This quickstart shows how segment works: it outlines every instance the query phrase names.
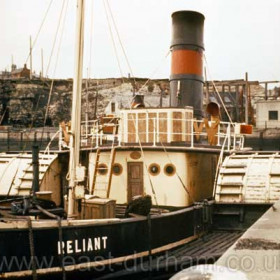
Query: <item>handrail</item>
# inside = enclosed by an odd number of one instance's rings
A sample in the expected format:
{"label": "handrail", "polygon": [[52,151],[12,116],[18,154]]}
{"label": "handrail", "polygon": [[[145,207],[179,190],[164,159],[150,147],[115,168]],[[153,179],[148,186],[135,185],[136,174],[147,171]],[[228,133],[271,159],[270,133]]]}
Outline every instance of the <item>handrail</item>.
{"label": "handrail", "polygon": [[[161,142],[171,143],[175,139],[180,139],[176,141],[189,143],[189,147],[193,148],[197,146],[197,143],[205,143],[209,137],[209,133],[205,127],[204,120],[200,120],[179,118],[166,118],[152,118],[150,123],[144,118],[137,118],[137,122],[135,122],[136,127],[132,130],[128,130],[128,125],[124,125],[121,120],[116,124],[111,122],[100,125],[98,121],[96,120],[87,123],[88,129],[86,132],[81,134],[83,141],[81,142],[96,148],[103,144],[104,141],[112,141],[116,140],[119,146],[123,143],[137,143],[138,136],[140,138],[142,143],[149,143],[153,146],[157,146]],[[226,149],[228,150],[243,149],[244,137],[242,134],[236,133],[236,129],[237,123],[224,122],[220,122],[217,127],[217,131],[214,135],[215,139],[215,146],[221,147],[221,143],[226,138]],[[168,121],[172,123],[176,122],[182,125],[181,131],[167,131],[167,124],[164,131],[160,126],[160,123]],[[145,120],[146,129],[140,130],[138,127],[138,123]],[[202,131],[195,131],[194,122],[203,127]],[[113,136],[113,130],[114,128],[118,129],[118,133]],[[208,121],[210,131],[212,124],[216,123],[212,121]],[[127,118],[126,121],[128,122],[133,120],[133,118]],[[112,130],[111,134],[107,129]],[[199,138],[200,140],[195,140],[195,138]],[[105,128],[106,133],[103,132]],[[162,141],[163,136],[165,140]]]}

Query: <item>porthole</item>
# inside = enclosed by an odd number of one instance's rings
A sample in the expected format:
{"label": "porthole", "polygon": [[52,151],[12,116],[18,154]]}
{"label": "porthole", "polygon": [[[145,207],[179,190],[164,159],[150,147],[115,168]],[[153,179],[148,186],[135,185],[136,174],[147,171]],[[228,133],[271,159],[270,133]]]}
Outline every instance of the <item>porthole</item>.
{"label": "porthole", "polygon": [[114,175],[118,175],[117,176],[121,174],[123,170],[122,165],[118,163],[115,163],[113,166],[112,170]]}
{"label": "porthole", "polygon": [[108,168],[106,164],[102,163],[98,165],[98,174],[102,175],[106,175],[108,171]]}
{"label": "porthole", "polygon": [[160,166],[158,164],[154,163],[152,164],[150,164],[149,169],[149,173],[154,176],[158,175],[160,172]]}
{"label": "porthole", "polygon": [[164,168],[164,170],[165,174],[169,176],[173,176],[174,175],[176,171],[176,167],[172,164],[166,164]]}

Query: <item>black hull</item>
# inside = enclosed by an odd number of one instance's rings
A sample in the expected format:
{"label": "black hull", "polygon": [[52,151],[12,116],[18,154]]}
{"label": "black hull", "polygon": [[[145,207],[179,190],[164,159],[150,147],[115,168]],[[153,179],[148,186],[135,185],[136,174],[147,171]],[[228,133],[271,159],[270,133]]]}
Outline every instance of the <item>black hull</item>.
{"label": "black hull", "polygon": [[[54,226],[55,221],[52,221],[53,226],[48,227],[44,226],[35,226],[34,221],[32,230],[26,226],[22,229],[10,228],[0,228],[0,270],[1,272],[0,277],[23,277],[32,275],[32,263],[31,258],[32,246],[34,246],[36,269],[36,273],[41,275],[54,273],[57,274],[62,272],[63,268],[68,271],[78,272],[87,271],[91,269],[98,271],[105,270],[117,264],[128,264],[132,260],[144,258],[150,255],[163,253],[168,250],[184,244],[196,238],[203,230],[203,210],[202,206],[197,206],[175,211],[167,214],[151,216],[150,218],[136,218],[120,220],[95,222],[90,220],[86,224],[84,220],[82,225],[77,225],[77,222],[67,225],[63,223],[62,230],[62,243],[60,243],[59,230],[58,224]],[[61,254],[61,244],[65,246]],[[35,242],[30,242],[30,235]]]}

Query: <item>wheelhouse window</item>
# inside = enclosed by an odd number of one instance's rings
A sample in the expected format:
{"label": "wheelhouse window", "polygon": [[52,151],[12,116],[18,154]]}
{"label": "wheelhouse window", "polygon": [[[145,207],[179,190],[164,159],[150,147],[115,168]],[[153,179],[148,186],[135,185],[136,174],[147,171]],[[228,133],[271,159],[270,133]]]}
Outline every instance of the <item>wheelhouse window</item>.
{"label": "wheelhouse window", "polygon": [[278,111],[270,111],[268,112],[269,114],[269,120],[278,120]]}

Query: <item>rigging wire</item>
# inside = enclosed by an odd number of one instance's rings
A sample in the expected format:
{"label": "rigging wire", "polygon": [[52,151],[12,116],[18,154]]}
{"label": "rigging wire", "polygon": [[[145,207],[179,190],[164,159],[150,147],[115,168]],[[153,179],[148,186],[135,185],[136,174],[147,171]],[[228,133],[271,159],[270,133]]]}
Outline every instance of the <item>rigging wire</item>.
{"label": "rigging wire", "polygon": [[222,105],[224,109],[231,124],[233,124],[233,122],[227,109],[226,108],[226,107],[220,94],[217,88],[213,79],[212,78],[209,68],[205,54],[203,54],[204,59],[206,66],[207,71],[209,75],[210,80],[212,83],[216,93],[219,98]]}
{"label": "rigging wire", "polygon": [[[38,31],[34,41],[32,45],[32,48],[30,49],[33,49],[36,43],[39,36],[41,30],[43,26],[49,11],[51,6],[53,2],[53,0],[51,0],[46,11],[43,19],[41,23]],[[29,51],[29,53],[25,63],[27,63],[28,60],[31,54]]]}
{"label": "rigging wire", "polygon": [[61,32],[59,40],[57,53],[54,70],[53,73],[53,78],[51,84],[50,90],[49,93],[48,100],[46,108],[45,116],[43,126],[43,130],[45,126],[48,114],[49,104],[50,106],[51,97],[53,89],[54,79],[56,73],[60,52],[62,41],[62,40],[64,33],[64,29],[66,20],[66,16],[68,7],[69,0],[66,0],[66,5],[63,17],[63,21],[62,25]]}
{"label": "rigging wire", "polygon": [[118,29],[113,15],[110,5],[108,0],[106,0],[106,1],[113,24],[114,27],[117,35],[118,40],[122,50],[128,67],[133,79],[135,85],[136,83],[135,76],[134,76],[131,65],[129,62],[129,60],[127,54],[123,45],[122,42]]}
{"label": "rigging wire", "polygon": [[[139,131],[137,131],[136,128],[136,122],[134,117],[132,114],[132,119],[135,129],[137,132],[138,141],[141,152],[143,159],[144,164],[147,172],[150,184],[154,198],[154,199],[156,203],[157,207],[159,207],[159,205],[157,199],[156,193],[151,179],[151,176],[148,171],[148,167],[146,162],[143,148],[141,142],[140,138]],[[130,108],[131,110],[131,107]]]}
{"label": "rigging wire", "polygon": [[[182,186],[193,202],[194,203],[196,202],[194,198],[184,183],[180,175],[178,173],[176,168],[175,171],[176,175],[180,182]],[[166,148],[161,140],[160,142],[168,159],[171,164],[173,164],[173,163],[170,157],[168,152],[167,152]]]}
{"label": "rigging wire", "polygon": [[[113,45],[114,52],[116,56],[117,61],[119,70],[122,78],[122,82],[124,82],[123,78],[124,76],[121,68],[120,61],[116,46],[112,30],[109,18],[108,11],[107,9],[105,0],[103,2],[105,10],[106,17],[111,38]],[[108,6],[108,3],[107,4]]]}
{"label": "rigging wire", "polygon": [[91,13],[90,30],[90,42],[89,49],[90,51],[89,56],[88,73],[88,78],[90,78],[91,74],[92,58],[92,47],[93,31],[93,16],[94,4],[93,6],[94,1],[91,1]]}
{"label": "rigging wire", "polygon": [[[48,66],[48,68],[45,75],[47,78],[47,75],[51,61],[52,57],[55,47],[59,29],[60,29],[60,26],[65,5],[66,0],[63,0],[63,1],[59,18],[58,25],[56,32],[55,37],[53,44],[51,55],[49,59]],[[35,112],[39,111],[38,110],[39,104],[41,97],[41,93],[38,97],[38,99],[34,110],[33,111],[32,122],[31,120],[30,131],[31,131],[34,125],[35,117]],[[54,79],[54,76],[53,78],[50,87],[50,92],[49,92],[47,108],[49,107],[50,97],[52,91]],[[43,130],[41,136],[41,143],[42,145],[43,134],[46,121],[46,113],[45,113],[43,126]],[[63,29],[65,24],[66,10],[68,6],[68,1],[70,0],[67,0],[67,3],[65,11],[65,15],[63,23]],[[57,59],[56,61],[55,67],[54,74],[55,72],[57,63]],[[61,44],[61,39],[60,42]],[[60,45],[59,48],[60,50]]]}
{"label": "rigging wire", "polygon": [[159,70],[161,67],[161,65],[170,54],[170,50],[168,50],[168,51],[162,60],[159,64],[160,65],[156,68],[155,69],[147,80],[141,87],[139,90],[139,94],[144,88],[151,80]]}
{"label": "rigging wire", "polygon": [[[140,131],[136,130],[136,121],[133,115],[132,114],[132,119],[134,127],[135,127],[135,131],[137,131],[137,133],[138,141],[141,152],[143,159],[144,164],[147,172],[150,184],[156,205],[159,206],[157,199],[157,195],[156,194],[155,189],[152,182],[151,176],[148,171],[148,167],[145,158],[143,147],[141,143],[139,132]],[[139,92],[143,89],[146,85],[158,71],[159,70],[163,60],[165,61],[165,59],[169,56],[170,52],[169,50],[166,55],[164,57],[160,62],[158,67],[153,71],[151,76],[140,89]],[[130,109],[131,111],[133,102],[136,96],[136,95],[132,98],[130,106],[129,110]],[[146,110],[145,108],[146,112],[148,112],[147,108]],[[172,163],[171,159],[170,162]],[[177,171],[176,172],[177,174]],[[180,180],[180,177],[179,178]]]}
{"label": "rigging wire", "polygon": [[[143,148],[141,143],[140,138],[139,132],[137,133],[138,139],[138,141],[143,159],[144,164],[147,172],[150,184],[156,205],[158,206],[158,203],[156,194],[152,181],[151,177],[148,171],[148,167],[146,162]],[[153,71],[151,76],[140,89],[139,92],[143,89],[146,85],[158,71],[159,70],[162,63],[162,61],[160,61],[160,63],[158,67]],[[179,179],[186,191],[189,195],[193,201],[195,201],[194,200],[182,181],[176,170],[176,173]],[[170,52],[169,50],[162,60],[165,60],[169,56]],[[135,129],[136,127],[136,122],[133,116],[132,115],[132,119]],[[129,109],[132,109],[132,104],[135,98],[135,96],[134,96],[131,101],[131,104]],[[107,123],[111,123],[113,121],[113,117],[112,119]],[[171,159],[169,157],[169,161],[172,163]],[[148,112],[147,109],[146,111]]]}
{"label": "rigging wire", "polygon": [[58,22],[58,25],[56,31],[55,37],[54,39],[52,48],[48,63],[48,64],[45,75],[47,78],[47,76],[51,62],[55,47],[57,38],[58,36],[59,31],[61,23],[62,17],[63,12],[65,4],[66,1],[64,0],[63,1],[60,14]]}
{"label": "rigging wire", "polygon": [[[194,198],[188,189],[185,185],[182,179],[178,173],[176,168],[176,175],[178,178],[184,189],[194,203],[196,202]],[[143,89],[156,73],[157,73],[161,66],[162,61],[161,61],[158,67],[152,72],[151,76],[144,84],[139,90],[140,93]],[[148,168],[144,160],[144,152],[141,143],[139,135],[139,133],[137,133],[138,139],[139,144],[145,165],[147,172],[148,170]],[[171,164],[173,164],[171,159],[162,141],[160,141],[161,144],[168,159]],[[169,56],[170,52],[170,50],[168,50],[168,51],[165,56],[164,55],[163,62]],[[153,194],[155,194],[154,190],[150,176],[149,177],[150,183],[152,187]],[[133,122],[136,132],[136,122],[133,116]],[[133,101],[135,97],[133,97],[131,104],[131,105],[132,106]],[[146,110],[146,114],[148,112],[147,108]],[[129,108],[131,109],[133,107],[131,107]],[[149,172],[146,173],[149,174]]]}
{"label": "rigging wire", "polygon": [[224,139],[224,140],[221,150],[218,160],[215,174],[214,185],[213,192],[213,196],[215,199],[215,196],[217,185],[219,172],[221,167],[223,163],[223,159],[225,146],[226,140],[228,140],[228,134]]}

